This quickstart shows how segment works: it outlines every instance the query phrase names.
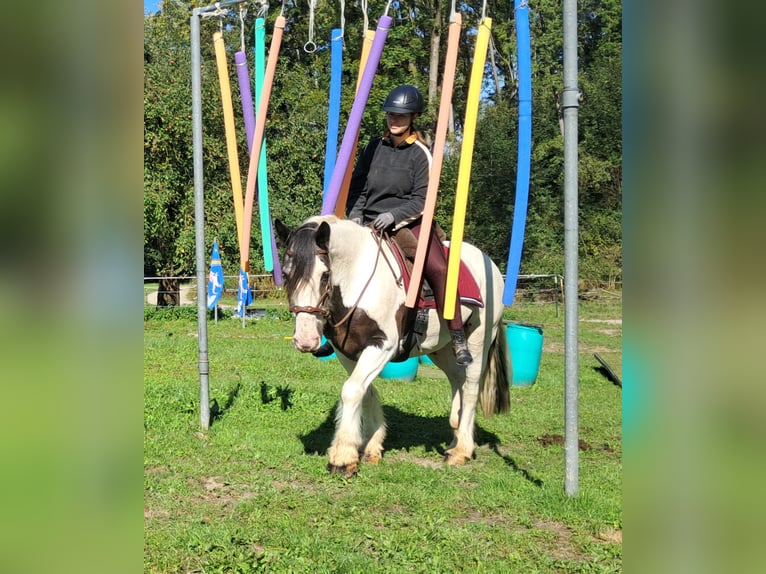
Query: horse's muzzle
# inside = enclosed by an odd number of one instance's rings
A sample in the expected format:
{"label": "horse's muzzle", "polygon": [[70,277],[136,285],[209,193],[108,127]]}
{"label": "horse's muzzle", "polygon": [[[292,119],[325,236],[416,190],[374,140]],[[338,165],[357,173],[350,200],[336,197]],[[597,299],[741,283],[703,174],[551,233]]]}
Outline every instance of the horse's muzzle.
{"label": "horse's muzzle", "polygon": [[300,342],[293,337],[293,345],[295,349],[303,353],[312,353],[318,350],[320,345],[318,340],[316,343],[310,343],[308,344],[304,342]]}

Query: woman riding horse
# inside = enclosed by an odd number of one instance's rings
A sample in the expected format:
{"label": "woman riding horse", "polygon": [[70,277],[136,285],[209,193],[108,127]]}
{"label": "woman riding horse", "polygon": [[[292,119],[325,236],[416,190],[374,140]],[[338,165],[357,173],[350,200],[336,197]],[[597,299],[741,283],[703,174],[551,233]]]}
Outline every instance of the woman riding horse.
{"label": "woman riding horse", "polygon": [[[382,107],[385,112],[388,129],[384,135],[371,140],[361,154],[352,175],[346,209],[347,218],[361,224],[371,223],[375,229],[386,230],[393,236],[412,233],[417,239],[420,231],[432,157],[428,148],[418,137],[413,121],[422,113],[424,105],[423,96],[414,85],[400,85],[390,92]],[[433,291],[437,306],[443,317],[446,293],[447,259],[434,225],[431,230],[423,274]],[[460,293],[456,298],[454,317],[448,322],[457,364],[461,366],[468,366],[474,360],[467,346],[460,308]]]}

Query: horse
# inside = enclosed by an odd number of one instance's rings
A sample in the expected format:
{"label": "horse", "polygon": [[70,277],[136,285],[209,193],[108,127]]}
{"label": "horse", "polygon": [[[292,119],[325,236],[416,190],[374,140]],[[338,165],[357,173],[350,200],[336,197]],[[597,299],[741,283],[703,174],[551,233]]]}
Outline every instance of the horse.
{"label": "horse", "polygon": [[311,216],[293,231],[275,219],[275,231],[286,249],[283,259],[284,285],[295,324],[292,342],[295,349],[305,353],[318,351],[323,334],[333,347],[348,376],[343,384],[336,414],[335,433],[329,449],[328,470],[348,478],[358,472],[360,460],[373,464],[381,461],[386,430],[382,408],[373,381],[389,361],[425,354],[446,374],[451,384],[452,398],[449,422],[455,436],[444,454],[447,465],[461,465],[475,457],[474,430],[478,400],[486,417],[509,410],[509,384],[512,372],[510,352],[502,322],[503,277],[495,264],[476,247],[467,243],[462,243],[461,258],[473,276],[480,291],[483,304],[461,305],[468,347],[475,361],[465,367],[457,366],[446,321],[433,308],[427,311],[427,325],[416,344],[404,345],[413,327],[413,311],[405,306],[406,293],[401,270],[390,246],[376,230],[333,215]]}

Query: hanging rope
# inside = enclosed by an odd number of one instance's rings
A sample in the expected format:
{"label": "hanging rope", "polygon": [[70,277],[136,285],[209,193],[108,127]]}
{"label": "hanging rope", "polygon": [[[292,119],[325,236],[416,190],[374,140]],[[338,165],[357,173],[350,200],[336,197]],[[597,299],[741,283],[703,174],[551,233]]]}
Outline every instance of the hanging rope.
{"label": "hanging rope", "polygon": [[203,18],[213,18],[217,17],[221,18],[228,15],[230,11],[227,9],[221,8],[220,2],[214,4],[215,10],[207,12],[203,12],[198,15]]}
{"label": "hanging rope", "polygon": [[305,43],[303,48],[305,52],[309,53],[313,53],[317,50],[317,46],[314,41],[314,20],[315,16],[316,0],[309,0],[309,20],[308,41]]}
{"label": "hanging rope", "polygon": [[244,21],[247,11],[246,4],[242,3],[239,6],[240,33],[240,51],[243,52],[245,51],[245,30]]}
{"label": "hanging rope", "polygon": [[365,36],[369,28],[368,9],[368,5],[367,0],[362,0],[361,4],[363,16],[363,31]]}

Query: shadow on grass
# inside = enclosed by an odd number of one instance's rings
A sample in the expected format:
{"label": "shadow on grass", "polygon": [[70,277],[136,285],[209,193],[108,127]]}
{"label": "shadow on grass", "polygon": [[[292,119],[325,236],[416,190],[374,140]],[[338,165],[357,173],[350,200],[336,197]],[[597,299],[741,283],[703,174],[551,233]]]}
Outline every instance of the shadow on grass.
{"label": "shadow on grass", "polygon": [[210,425],[214,424],[217,420],[223,417],[229,409],[231,409],[239,394],[241,383],[237,383],[237,385],[229,391],[223,407],[219,406],[217,400],[213,399],[210,409]]}
{"label": "shadow on grass", "polygon": [[[429,453],[435,452],[444,457],[446,446],[452,441],[453,434],[447,416],[429,417],[408,413],[392,406],[382,406],[387,426],[387,433],[384,445],[387,450],[403,450],[408,452],[414,447],[422,447]],[[334,435],[337,405],[331,409],[326,418],[319,426],[307,434],[298,436],[302,443],[306,454],[325,456]],[[477,424],[475,436],[477,446],[486,446],[499,457],[514,471],[522,475],[526,480],[539,487],[543,485],[543,481],[533,476],[526,469],[520,468],[513,458],[500,452],[498,448],[501,442],[497,434],[487,431]]]}
{"label": "shadow on grass", "polygon": [[280,407],[282,411],[286,411],[293,406],[292,397],[294,391],[287,386],[282,386],[278,385],[273,388],[265,382],[260,382],[260,390],[261,400],[264,405],[278,399],[281,401]]}
{"label": "shadow on grass", "polygon": [[516,462],[512,457],[503,454],[499,452],[497,443],[490,445],[490,448],[500,457],[504,460],[506,464],[516,472],[520,474],[528,481],[538,487],[542,487],[544,484],[540,478],[535,477],[527,470],[518,466]]}

